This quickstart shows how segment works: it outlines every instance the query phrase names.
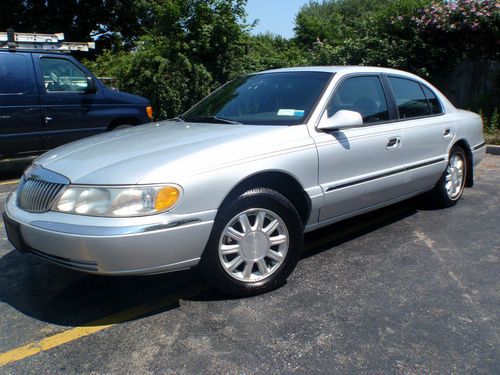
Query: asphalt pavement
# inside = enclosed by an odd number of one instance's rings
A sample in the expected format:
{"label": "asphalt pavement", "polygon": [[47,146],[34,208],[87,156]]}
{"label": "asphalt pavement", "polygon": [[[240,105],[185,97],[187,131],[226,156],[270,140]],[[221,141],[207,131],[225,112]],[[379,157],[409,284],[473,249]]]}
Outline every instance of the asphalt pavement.
{"label": "asphalt pavement", "polygon": [[[456,207],[440,210],[429,209],[424,199],[413,199],[306,235],[306,252],[286,285],[266,295],[241,299],[231,299],[210,290],[194,271],[146,277],[98,277],[60,268],[35,257],[17,252],[8,242],[2,224],[0,231],[0,374],[359,374],[500,374],[500,261],[500,156],[488,155],[476,172],[475,187],[466,190]],[[15,189],[17,175],[0,175],[0,210],[9,192]]]}

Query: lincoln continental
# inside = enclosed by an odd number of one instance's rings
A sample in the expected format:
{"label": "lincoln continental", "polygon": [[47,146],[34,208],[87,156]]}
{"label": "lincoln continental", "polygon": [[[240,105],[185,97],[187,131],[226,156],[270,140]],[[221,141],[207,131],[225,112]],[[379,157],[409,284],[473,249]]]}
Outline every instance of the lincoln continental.
{"label": "lincoln continental", "polygon": [[196,267],[213,286],[224,293],[242,296],[263,293],[283,285],[301,257],[304,233],[420,194],[437,207],[451,207],[459,200],[465,188],[473,185],[474,168],[485,153],[482,119],[476,114],[458,109],[430,83],[412,74],[397,70],[371,67],[333,67],[283,68],[257,73],[228,82],[179,117],[83,139],[57,148],[42,155],[25,170],[18,187],[7,200],[3,216],[9,240],[19,251],[31,253],[59,265],[91,273],[111,275],[150,275]]}

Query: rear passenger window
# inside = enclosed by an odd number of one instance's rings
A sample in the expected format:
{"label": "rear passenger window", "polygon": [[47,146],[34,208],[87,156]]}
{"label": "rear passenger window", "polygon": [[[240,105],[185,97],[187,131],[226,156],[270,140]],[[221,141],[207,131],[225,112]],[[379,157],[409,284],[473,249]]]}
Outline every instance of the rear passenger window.
{"label": "rear passenger window", "polygon": [[27,57],[21,54],[9,53],[0,53],[0,94],[19,94],[27,92],[34,83],[30,81],[29,67]]}
{"label": "rear passenger window", "polygon": [[391,85],[396,101],[400,118],[411,118],[431,115],[432,113],[423,90],[418,82],[403,78],[389,77],[389,81]]}
{"label": "rear passenger window", "polygon": [[435,94],[427,87],[423,85],[424,92],[429,104],[431,108],[432,114],[439,114],[443,113],[443,110],[441,104]]}
{"label": "rear passenger window", "polygon": [[363,119],[363,123],[374,123],[389,120],[388,106],[386,99],[380,80],[377,76],[362,76],[349,78],[343,81],[335,93],[327,107],[328,118],[332,116],[339,110],[348,110],[360,113]]}

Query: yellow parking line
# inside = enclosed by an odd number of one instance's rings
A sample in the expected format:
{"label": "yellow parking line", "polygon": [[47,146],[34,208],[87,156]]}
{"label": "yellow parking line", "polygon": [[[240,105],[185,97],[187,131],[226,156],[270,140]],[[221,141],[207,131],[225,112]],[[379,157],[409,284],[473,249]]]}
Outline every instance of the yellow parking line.
{"label": "yellow parking line", "polygon": [[15,180],[11,180],[0,182],[0,186],[2,185],[6,185],[17,184],[19,181],[19,179]]}
{"label": "yellow parking line", "polygon": [[177,303],[180,298],[188,298],[208,290],[208,287],[201,285],[195,285],[179,292],[158,300],[152,303],[140,305],[108,316],[88,323],[82,326],[76,327],[51,336],[43,339],[11,350],[0,354],[0,367],[23,359],[90,335],[111,327],[117,324],[132,320]]}

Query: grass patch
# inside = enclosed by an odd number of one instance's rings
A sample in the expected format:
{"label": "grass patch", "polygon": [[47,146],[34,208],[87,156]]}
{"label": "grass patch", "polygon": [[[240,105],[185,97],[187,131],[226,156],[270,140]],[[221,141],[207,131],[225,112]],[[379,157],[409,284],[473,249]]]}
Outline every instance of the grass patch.
{"label": "grass patch", "polygon": [[491,130],[489,129],[484,129],[484,135],[485,141],[487,144],[494,145],[500,145],[500,129]]}

